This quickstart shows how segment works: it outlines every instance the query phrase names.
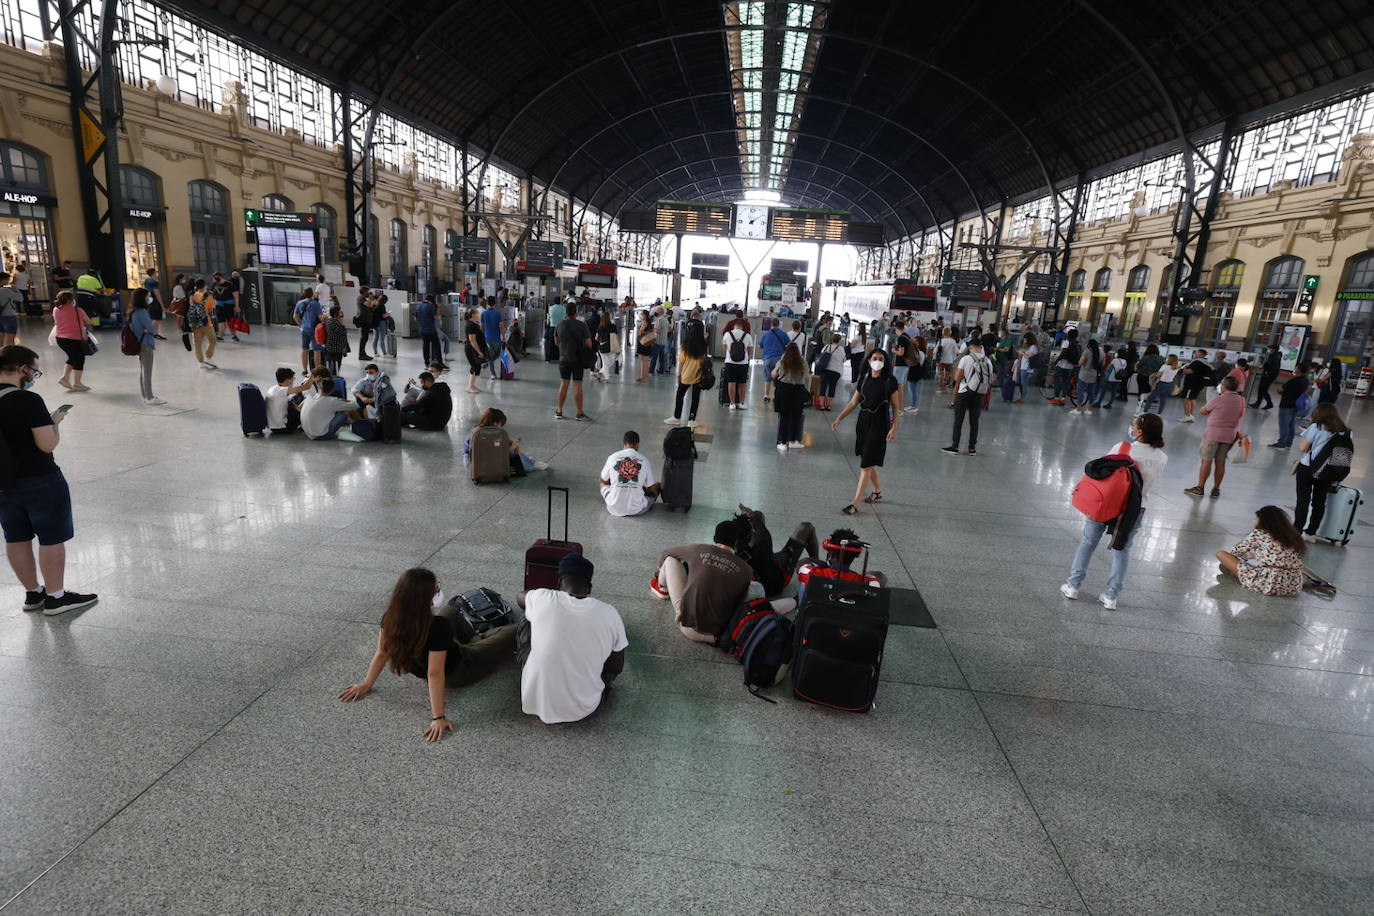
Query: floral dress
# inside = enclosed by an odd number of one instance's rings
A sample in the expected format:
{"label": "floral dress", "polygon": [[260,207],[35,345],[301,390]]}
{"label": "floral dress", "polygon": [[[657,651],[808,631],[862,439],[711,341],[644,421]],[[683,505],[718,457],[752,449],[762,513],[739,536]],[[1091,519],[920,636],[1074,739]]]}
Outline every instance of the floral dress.
{"label": "floral dress", "polygon": [[1237,544],[1233,551],[1242,561],[1238,568],[1238,578],[1246,588],[1269,596],[1293,597],[1300,593],[1303,585],[1302,556],[1291,548],[1281,545],[1266,531],[1254,529]]}

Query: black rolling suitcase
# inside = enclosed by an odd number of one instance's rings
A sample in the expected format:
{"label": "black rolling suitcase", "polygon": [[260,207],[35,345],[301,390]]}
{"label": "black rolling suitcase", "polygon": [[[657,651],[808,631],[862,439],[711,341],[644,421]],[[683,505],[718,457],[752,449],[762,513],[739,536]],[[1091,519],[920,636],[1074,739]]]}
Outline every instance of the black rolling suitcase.
{"label": "black rolling suitcase", "polygon": [[402,438],[402,427],[400,406],[397,400],[393,399],[381,405],[379,416],[382,440],[389,444],[399,443]]}
{"label": "black rolling suitcase", "polygon": [[694,465],[697,455],[691,429],[687,427],[676,427],[668,432],[664,441],[664,463],[661,478],[661,498],[665,507],[671,510],[680,508],[688,512],[692,506]]}
{"label": "black rolling suitcase", "polygon": [[[798,612],[795,624],[796,643],[790,671],[794,697],[843,711],[866,712],[872,708],[877,689],[889,618],[890,591],[859,582],[813,578],[808,583],[805,602]],[[867,555],[863,567],[866,574]]]}
{"label": "black rolling suitcase", "polygon": [[264,397],[257,385],[250,383],[241,383],[238,388],[242,432],[245,437],[263,435],[268,425],[268,421]]}

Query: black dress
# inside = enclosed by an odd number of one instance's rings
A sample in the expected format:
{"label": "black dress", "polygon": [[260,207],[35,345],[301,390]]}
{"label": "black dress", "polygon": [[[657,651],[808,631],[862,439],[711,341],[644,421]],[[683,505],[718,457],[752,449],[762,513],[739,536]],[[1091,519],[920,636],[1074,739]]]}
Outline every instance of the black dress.
{"label": "black dress", "polygon": [[898,388],[898,382],[889,374],[877,379],[867,372],[859,386],[860,399],[856,429],[855,455],[860,457],[861,468],[883,465],[888,435],[892,421],[890,397]]}

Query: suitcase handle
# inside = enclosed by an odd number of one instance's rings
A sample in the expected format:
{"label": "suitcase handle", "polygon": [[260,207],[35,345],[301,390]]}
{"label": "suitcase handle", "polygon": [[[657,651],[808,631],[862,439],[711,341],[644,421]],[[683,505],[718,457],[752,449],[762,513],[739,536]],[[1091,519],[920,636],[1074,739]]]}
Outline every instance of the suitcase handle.
{"label": "suitcase handle", "polygon": [[560,487],[548,486],[547,539],[552,541],[552,520],[554,491],[561,491],[564,496],[565,510],[564,542],[568,541],[569,527],[569,489],[565,487]]}

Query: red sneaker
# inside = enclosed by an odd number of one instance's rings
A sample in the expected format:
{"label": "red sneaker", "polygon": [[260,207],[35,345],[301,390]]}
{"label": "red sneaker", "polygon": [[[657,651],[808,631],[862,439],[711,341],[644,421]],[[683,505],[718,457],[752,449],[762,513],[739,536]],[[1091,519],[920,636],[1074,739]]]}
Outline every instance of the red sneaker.
{"label": "red sneaker", "polygon": [[651,596],[660,600],[668,600],[670,596],[667,590],[660,584],[656,574],[651,578],[650,587]]}

